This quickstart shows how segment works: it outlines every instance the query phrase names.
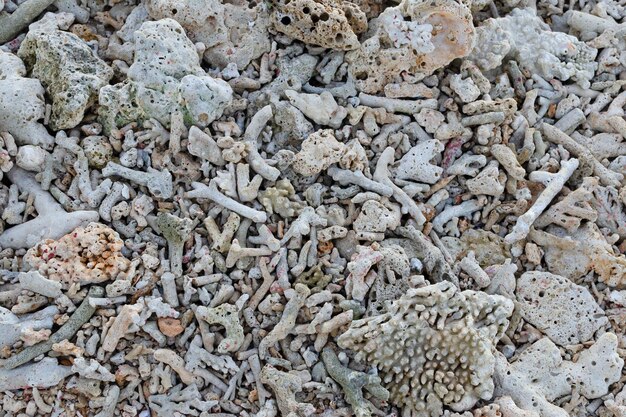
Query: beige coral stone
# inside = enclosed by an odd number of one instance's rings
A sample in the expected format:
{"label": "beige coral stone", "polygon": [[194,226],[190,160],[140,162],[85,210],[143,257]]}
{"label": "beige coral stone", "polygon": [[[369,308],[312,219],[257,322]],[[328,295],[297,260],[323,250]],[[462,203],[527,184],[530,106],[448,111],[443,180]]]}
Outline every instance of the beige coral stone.
{"label": "beige coral stone", "polygon": [[56,241],[51,239],[44,240],[29,250],[24,257],[25,263],[49,279],[61,282],[67,288],[74,283],[88,284],[93,283],[99,283],[117,278],[119,274],[128,268],[130,261],[121,254],[121,250],[124,244],[117,233],[109,227],[99,223],[91,223],[85,227],[80,227]]}
{"label": "beige coral stone", "polygon": [[272,20],[277,30],[305,43],[341,50],[349,50],[357,48],[360,44],[356,35],[367,30],[367,20],[365,14],[353,3],[342,0],[281,0],[276,2],[275,9],[272,15]]}
{"label": "beige coral stone", "polygon": [[178,335],[184,331],[184,327],[181,324],[180,320],[173,318],[167,317],[159,318],[157,321],[159,329],[164,335],[170,337],[174,337]]}

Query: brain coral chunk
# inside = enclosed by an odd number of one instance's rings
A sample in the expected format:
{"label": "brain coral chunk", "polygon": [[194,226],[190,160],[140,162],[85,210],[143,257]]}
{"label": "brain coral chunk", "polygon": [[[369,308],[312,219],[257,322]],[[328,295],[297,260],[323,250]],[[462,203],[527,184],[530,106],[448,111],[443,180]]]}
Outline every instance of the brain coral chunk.
{"label": "brain coral chunk", "polygon": [[47,25],[43,25],[29,31],[18,51],[18,56],[23,59],[33,78],[39,79],[46,90],[52,101],[52,110],[50,118],[50,126],[55,130],[73,128],[81,122],[87,109],[96,101],[100,88],[108,84],[113,75],[113,70],[102,61],[82,39],[72,33],[59,30]]}
{"label": "brain coral chunk", "polygon": [[339,50],[349,50],[358,48],[360,44],[357,37],[358,33],[364,32],[367,28],[367,17],[354,3],[342,0],[278,0],[271,15],[275,28],[279,31],[289,36],[306,43]]}
{"label": "brain coral chunk", "polygon": [[379,369],[384,384],[390,392],[390,401],[410,413],[419,416],[441,416],[444,405],[455,411],[469,410],[479,399],[491,399],[494,387],[492,377],[495,365],[495,359],[492,350],[508,326],[508,318],[513,310],[513,303],[504,297],[471,291],[460,291],[448,281],[425,287],[410,289],[398,300],[391,303],[386,313],[354,321],[349,329],[337,339],[340,347],[356,351],[356,361],[365,361]]}
{"label": "brain coral chunk", "polygon": [[105,225],[98,223],[91,223],[85,227],[80,227],[56,241],[51,239],[44,240],[26,252],[24,261],[32,270],[36,270],[49,279],[61,282],[65,288],[76,282],[83,284],[99,283],[113,279],[128,268],[130,261],[121,254],[121,250],[124,244],[117,232]]}
{"label": "brain coral chunk", "polygon": [[187,37],[181,25],[172,19],[163,19],[155,22],[146,22],[134,33],[135,45],[134,61],[129,69],[127,80],[116,85],[103,87],[100,91],[99,101],[100,105],[99,114],[104,127],[107,132],[131,122],[154,118],[168,128],[172,113],[178,111],[182,113],[186,125],[196,125],[205,127],[223,114],[224,109],[232,102],[232,89],[225,81],[208,76],[200,65],[198,55],[194,45]]}

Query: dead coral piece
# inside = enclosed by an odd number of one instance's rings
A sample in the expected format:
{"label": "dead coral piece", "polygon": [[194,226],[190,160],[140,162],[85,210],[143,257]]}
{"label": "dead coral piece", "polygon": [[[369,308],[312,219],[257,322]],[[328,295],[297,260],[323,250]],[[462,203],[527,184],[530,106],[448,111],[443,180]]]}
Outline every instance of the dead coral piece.
{"label": "dead coral piece", "polygon": [[518,280],[516,294],[520,312],[523,318],[544,333],[554,342],[561,346],[572,345],[590,340],[596,331],[608,323],[606,316],[587,289],[573,283],[568,279],[546,272],[530,271],[523,274]]}
{"label": "dead coral piece", "polygon": [[117,279],[120,274],[128,269],[130,261],[121,254],[123,243],[117,232],[104,224],[96,223],[91,223],[85,227],[80,227],[57,240],[47,239],[28,250],[24,258],[25,263],[48,279],[61,282],[65,289],[74,283],[86,284],[97,283]]}
{"label": "dead coral piece", "polygon": [[457,58],[468,55],[474,46],[474,30],[471,13],[464,3],[453,0],[437,0],[433,1],[415,0],[403,0],[399,6],[387,8],[378,18],[379,22],[375,30],[370,30],[371,36],[363,42],[360,48],[346,54],[349,70],[355,80],[356,89],[368,93],[376,93],[382,91],[385,85],[394,81],[403,72],[428,75]]}
{"label": "dead coral piece", "polygon": [[291,167],[296,173],[307,177],[315,175],[326,169],[331,165],[339,161],[345,151],[345,145],[337,141],[332,130],[326,129],[315,132],[302,142],[301,150],[296,155]]}
{"label": "dead coral piece", "polygon": [[44,25],[40,22],[37,27],[30,30],[21,45],[18,54],[24,61],[33,76],[41,81],[52,101],[52,112],[50,118],[51,127],[55,130],[73,128],[81,122],[87,109],[96,102],[98,94],[100,88],[106,85],[113,76],[113,70],[93,52],[85,42],[74,34]]}
{"label": "dead coral piece", "polygon": [[505,298],[472,291],[459,292],[449,281],[417,289],[409,289],[405,295],[389,305],[388,311],[380,315],[354,321],[348,330],[337,339],[341,347],[356,351],[355,359],[376,366],[382,374],[383,384],[389,389],[391,402],[417,414],[441,415],[443,405],[460,412],[469,409],[480,399],[491,399],[494,387],[492,378],[495,362],[492,350],[508,326],[508,319],[513,309],[513,303]]}
{"label": "dead coral piece", "polygon": [[328,0],[313,1],[309,0],[275,0],[271,17],[276,30],[305,43],[338,50],[350,50],[360,47],[357,35],[367,30],[367,20],[365,15],[356,4],[345,0],[332,1]]}
{"label": "dead coral piece", "polygon": [[521,353],[517,360],[510,364],[501,354],[497,353],[496,367],[494,378],[496,387],[495,396],[507,395],[511,397],[517,406],[525,410],[536,411],[540,416],[555,417],[566,417],[570,414],[551,403],[555,399],[571,393],[575,385],[582,396],[589,399],[599,398],[607,393],[609,385],[619,380],[624,362],[617,353],[617,337],[612,333],[604,333],[591,347],[579,353],[577,361],[573,362],[562,360],[560,350],[547,338],[542,338]]}
{"label": "dead coral piece", "polygon": [[235,352],[239,350],[244,341],[244,331],[238,316],[239,310],[236,305],[228,304],[223,304],[214,308],[208,308],[203,306],[199,306],[196,311],[196,315],[200,318],[211,324],[220,324],[226,329],[226,337],[220,343],[217,349],[219,353]]}

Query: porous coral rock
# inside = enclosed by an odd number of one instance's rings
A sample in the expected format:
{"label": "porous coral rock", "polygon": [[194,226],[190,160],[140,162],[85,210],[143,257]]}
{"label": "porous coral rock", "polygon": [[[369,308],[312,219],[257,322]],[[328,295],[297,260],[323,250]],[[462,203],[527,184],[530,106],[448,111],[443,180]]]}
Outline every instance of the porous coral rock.
{"label": "porous coral rock", "polygon": [[170,18],[176,20],[185,30],[189,38],[194,42],[202,42],[206,48],[203,54],[203,59],[209,64],[224,67],[232,62],[240,69],[244,69],[250,62],[270,50],[270,43],[267,31],[270,23],[267,11],[263,3],[255,4],[239,1],[225,3],[215,0],[206,1],[160,0],[150,0],[145,3],[148,14],[155,20]]}
{"label": "porous coral rock", "polygon": [[45,127],[40,121],[44,118],[45,110],[44,89],[39,80],[35,78],[26,78],[26,68],[23,62],[16,56],[8,52],[0,51],[0,123],[6,131],[12,134],[18,144],[41,145],[48,149],[54,144],[54,139],[47,131]]}
{"label": "porous coral rock", "polygon": [[238,313],[238,309],[235,305],[229,304],[223,304],[214,308],[209,308],[202,306],[198,307],[196,311],[196,315],[211,324],[218,324],[223,325],[226,331],[226,337],[221,342],[218,347],[218,353],[225,353],[239,350],[244,340],[244,332],[239,320]]}
{"label": "porous coral rock", "polygon": [[120,253],[124,244],[117,232],[109,227],[99,223],[91,223],[85,227],[80,227],[57,240],[47,239],[28,250],[23,261],[32,269],[36,270],[49,279],[61,282],[65,288],[76,282],[83,284],[98,283],[117,278],[120,273],[126,271],[131,262]]}
{"label": "porous coral rock", "polygon": [[393,230],[401,224],[401,215],[400,208],[396,205],[391,204],[388,200],[385,202],[381,202],[374,200],[367,200],[361,207],[359,214],[353,224],[353,228],[357,233],[357,237],[362,238],[376,240],[383,240],[386,230]]}
{"label": "porous coral rock", "polygon": [[442,168],[430,162],[435,158],[439,156],[444,149],[443,144],[437,140],[429,140],[420,142],[410,149],[397,163],[397,168],[395,168],[395,178],[401,180],[408,180],[433,184],[439,180],[443,172]]}
{"label": "porous coral rock", "polygon": [[302,390],[302,380],[296,375],[280,371],[268,364],[264,366],[261,372],[260,377],[262,383],[267,385],[274,391],[278,406],[282,416],[289,417],[307,417],[311,415],[315,412],[315,407],[311,404],[297,402],[295,394]]}
{"label": "porous coral rock", "polygon": [[576,37],[560,32],[552,32],[549,26],[538,17],[533,9],[516,9],[506,16],[495,19],[489,19],[476,29],[476,47],[469,56],[482,70],[488,70],[496,68],[502,64],[506,57],[510,56],[515,58],[521,66],[548,79],[557,78],[561,80],[572,79],[584,88],[588,88],[591,79],[594,75],[597,65],[595,61],[597,50],[580,41]]}
{"label": "porous coral rock", "polygon": [[32,76],[40,80],[52,102],[52,112],[50,116],[50,125],[54,130],[73,128],[81,122],[87,109],[96,102],[100,88],[106,85],[113,76],[113,71],[105,62],[98,58],[91,48],[80,38],[72,33],[60,30],[49,25],[38,24],[29,31],[18,51],[18,56],[23,59]]}
{"label": "porous coral rock", "polygon": [[376,93],[382,91],[385,85],[392,82],[403,72],[427,75],[457,58],[467,56],[474,46],[474,30],[471,13],[464,3],[453,0],[403,0],[398,6],[387,8],[379,17],[375,29],[370,28],[370,37],[363,42],[360,48],[346,53],[346,58],[357,89],[367,93]]}
{"label": "porous coral rock", "polygon": [[205,127],[223,114],[224,108],[232,102],[232,89],[225,81],[209,77],[199,64],[199,59],[193,43],[189,40],[180,24],[171,19],[164,19],[154,22],[146,22],[134,33],[135,45],[134,60],[128,71],[127,81],[111,86],[105,86],[100,90],[99,101],[99,114],[106,132],[135,121],[144,121],[152,117],[166,127],[170,125],[172,112],[182,112],[185,125],[195,125]]}
{"label": "porous coral rock", "polygon": [[575,284],[566,278],[546,272],[530,271],[525,273],[518,279],[516,294],[520,313],[524,319],[548,336],[554,342],[561,346],[572,345],[590,340],[596,331],[608,323],[607,317],[587,289]]}
{"label": "porous coral rock", "polygon": [[354,49],[360,46],[357,35],[367,30],[367,20],[365,14],[354,3],[344,0],[276,0],[273,5],[271,17],[276,30],[305,43],[340,50],[349,50]]}
{"label": "porous coral rock", "polygon": [[513,309],[513,303],[504,297],[487,295],[481,292],[466,291],[460,292],[452,283],[443,282],[418,289],[410,289],[398,300],[389,304],[388,311],[383,314],[353,321],[349,329],[337,339],[340,347],[356,351],[355,359],[376,366],[382,374],[383,383],[390,392],[390,401],[405,409],[406,414],[440,416],[444,405],[458,412],[469,409],[480,399],[491,399],[494,387],[492,378],[495,362],[492,350],[508,326],[508,319]]}
{"label": "porous coral rock", "polygon": [[517,406],[525,410],[535,411],[542,417],[568,417],[570,413],[550,403],[556,399],[571,393],[574,385],[582,396],[588,399],[598,398],[608,393],[609,386],[619,380],[624,362],[617,352],[617,337],[612,333],[604,333],[591,347],[579,353],[578,358],[575,362],[563,360],[557,346],[547,338],[542,338],[523,351],[515,361],[509,364],[502,354],[496,353],[496,367],[494,378],[496,387],[494,392],[496,396],[509,395]]}
{"label": "porous coral rock", "polygon": [[378,262],[383,259],[383,255],[378,251],[379,245],[375,243],[369,246],[357,246],[357,252],[352,256],[351,261],[346,265],[349,272],[346,282],[346,292],[355,300],[360,301],[364,300],[377,274],[370,270]]}
{"label": "porous coral rock", "polygon": [[345,151],[345,145],[337,140],[334,135],[332,130],[328,129],[323,129],[315,132],[302,142],[301,150],[296,155],[291,167],[296,173],[305,176],[310,176],[318,174],[331,165],[338,162]]}

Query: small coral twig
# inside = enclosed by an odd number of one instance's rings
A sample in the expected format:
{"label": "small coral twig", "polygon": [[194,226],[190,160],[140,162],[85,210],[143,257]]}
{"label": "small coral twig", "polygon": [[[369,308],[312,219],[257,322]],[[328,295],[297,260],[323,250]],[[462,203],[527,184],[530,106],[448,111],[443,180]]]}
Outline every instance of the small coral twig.
{"label": "small coral twig", "polygon": [[[537,218],[541,215],[548,205],[561,190],[566,182],[578,167],[579,163],[578,159],[569,159],[571,160],[561,162],[561,168],[557,174],[551,174],[546,172],[536,171],[531,174],[531,180],[537,180],[544,183],[546,187],[530,209],[525,213],[519,217],[511,232],[505,237],[505,241],[510,244],[514,243],[523,239],[528,235],[530,228]],[[544,176],[538,177],[541,172]]]}
{"label": "small coral twig", "polygon": [[363,397],[362,389],[364,388],[376,397],[382,400],[387,400],[389,397],[389,393],[385,388],[380,385],[381,379],[377,376],[371,375],[361,372],[355,371],[343,366],[339,361],[337,356],[331,347],[327,347],[323,349],[321,356],[327,371],[331,377],[341,385],[344,391],[346,400],[352,407],[357,417],[369,417],[372,415],[369,403]]}
{"label": "small coral twig", "polygon": [[88,294],[66,323],[56,332],[49,337],[49,339],[27,348],[5,360],[2,364],[5,369],[12,369],[26,363],[40,355],[47,353],[52,349],[52,345],[73,337],[83,324],[87,322],[92,317],[97,308],[91,306],[90,299],[104,296],[104,289],[100,287],[94,286],[89,289]]}

